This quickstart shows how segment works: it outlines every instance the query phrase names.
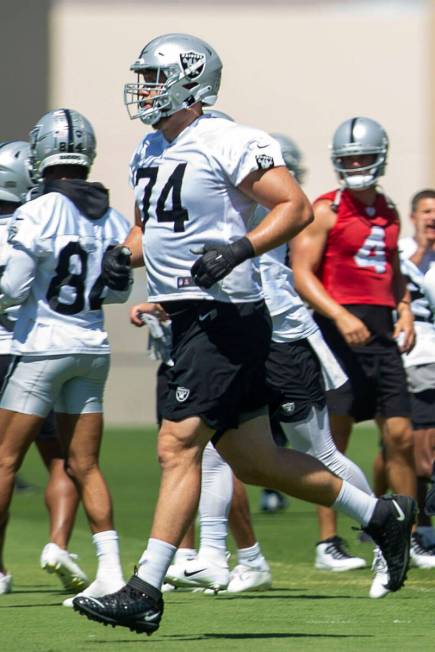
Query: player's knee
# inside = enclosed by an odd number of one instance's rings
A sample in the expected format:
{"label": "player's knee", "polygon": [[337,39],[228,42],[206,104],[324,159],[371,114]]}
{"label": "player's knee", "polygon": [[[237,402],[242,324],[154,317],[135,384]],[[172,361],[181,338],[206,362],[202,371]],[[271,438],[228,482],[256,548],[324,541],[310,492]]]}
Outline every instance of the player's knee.
{"label": "player's knee", "polygon": [[412,454],[414,449],[414,441],[412,429],[408,424],[398,424],[390,427],[385,435],[384,440],[387,452],[391,454],[399,453],[400,454]]}
{"label": "player's knee", "polygon": [[8,454],[0,454],[0,474],[3,478],[14,474],[18,471],[20,464],[20,457]]}
{"label": "player's knee", "polygon": [[158,460],[161,468],[167,470],[177,466],[193,463],[200,465],[201,461],[201,449],[195,437],[184,433],[179,432],[177,428],[169,427],[160,430],[158,444]]}
{"label": "player's knee", "polygon": [[65,465],[65,469],[69,477],[80,484],[82,484],[90,474],[98,468],[98,463],[96,459],[92,457],[80,458],[73,457],[68,459]]}

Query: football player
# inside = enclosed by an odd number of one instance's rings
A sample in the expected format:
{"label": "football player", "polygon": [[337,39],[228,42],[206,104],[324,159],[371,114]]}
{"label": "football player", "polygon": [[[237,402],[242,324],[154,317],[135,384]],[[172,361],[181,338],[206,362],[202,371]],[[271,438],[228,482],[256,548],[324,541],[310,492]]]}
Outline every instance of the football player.
{"label": "football player", "polygon": [[412,196],[410,217],[414,228],[414,234],[400,239],[399,244],[402,272],[407,279],[411,300],[411,308],[415,319],[416,344],[412,351],[403,357],[411,400],[411,418],[414,435],[414,448],[417,477],[417,493],[419,509],[417,523],[418,527],[414,537],[414,545],[411,550],[411,564],[423,568],[435,568],[435,555],[426,541],[428,535],[432,534],[430,517],[424,513],[424,508],[428,483],[432,479],[435,450],[435,336],[434,313],[424,290],[425,276],[435,263],[435,189],[425,189]]}
{"label": "football player", "polygon": [[[343,122],[335,131],[331,148],[332,163],[340,181],[340,188],[320,196],[314,203],[315,220],[291,245],[297,291],[315,310],[316,319],[324,337],[349,378],[349,383],[327,394],[333,435],[338,448],[345,452],[354,422],[375,418],[383,435],[389,484],[393,490],[415,497],[416,486],[409,398],[401,354],[412,349],[415,337],[409,295],[401,272],[398,254],[399,218],[395,207],[378,187],[378,182],[385,170],[388,148],[387,134],[379,123],[367,117],[354,117]],[[336,515],[324,507],[320,512],[321,541],[327,541],[336,535]],[[387,583],[382,580],[382,557],[375,562],[377,572],[371,590],[372,597],[381,597],[387,593]],[[394,324],[393,313],[396,309],[398,319]]]}
{"label": "football player", "polygon": [[[43,461],[49,472],[49,478],[45,492],[45,498],[50,520],[50,542],[45,546],[41,556],[41,567],[50,572],[55,572],[60,578],[65,588],[76,592],[86,587],[88,582],[85,574],[75,561],[76,556],[68,552],[67,547],[72,531],[79,498],[75,485],[64,469],[64,458],[56,432],[53,413],[50,413],[42,426],[35,443]],[[7,260],[7,231],[14,212],[26,200],[33,185],[29,176],[29,161],[30,149],[29,144],[20,140],[0,144],[0,245],[2,264]],[[12,357],[10,353],[14,326],[18,308],[13,306],[3,314],[0,321],[0,378],[5,382]],[[3,549],[6,521],[0,526],[0,594],[11,592],[12,577],[6,570],[3,561]]]}
{"label": "football player", "polygon": [[[414,518],[414,500],[402,496],[395,501],[376,500],[327,471],[323,465],[310,456],[275,446],[270,434],[266,405],[265,362],[270,348],[271,326],[253,258],[288,241],[312,221],[310,203],[286,168],[277,142],[262,131],[202,115],[202,106],[214,104],[219,89],[222,64],[215,50],[201,39],[185,34],[168,34],[147,43],[132,67],[138,82],[126,85],[125,96],[130,114],[155,128],[140,143],[131,161],[131,178],[136,198],[136,223],[124,245],[130,248],[132,265],[146,265],[149,302],[161,303],[172,321],[173,344],[168,397],[164,406],[158,446],[162,477],[151,535],[136,572],[123,589],[102,598],[76,597],[74,607],[92,619],[150,634],[158,628],[164,608],[160,588],[180,540],[194,517],[199,497],[202,450],[210,440],[242,481],[272,487],[311,501],[333,506],[353,515],[382,546],[390,565],[389,587],[398,590],[404,581],[409,551],[408,533]],[[107,255],[103,267],[106,278],[120,279],[129,267],[119,261],[120,247]],[[270,210],[260,225],[248,232],[247,225],[258,203]]]}
{"label": "football player", "polygon": [[8,241],[10,249],[0,284],[0,306],[3,312],[13,305],[20,305],[10,352],[16,356],[0,401],[0,420],[2,435],[0,446],[0,522],[4,523],[7,517],[15,475],[27,450],[50,411],[55,408],[59,430],[66,452],[67,469],[78,488],[89,522],[97,552],[98,566],[96,579],[85,591],[92,596],[122,587],[123,579],[119,558],[118,537],[113,525],[111,497],[98,465],[98,458],[102,434],[102,398],[110,361],[110,349],[103,323],[102,303],[126,301],[130,288],[129,278],[108,288],[100,273],[102,259],[106,251],[124,240],[129,228],[127,220],[108,205],[108,190],[100,184],[86,181],[95,156],[96,141],[92,126],[79,112],[68,109],[58,109],[45,114],[31,131],[31,173],[41,192],[39,197],[18,208],[9,224]]}

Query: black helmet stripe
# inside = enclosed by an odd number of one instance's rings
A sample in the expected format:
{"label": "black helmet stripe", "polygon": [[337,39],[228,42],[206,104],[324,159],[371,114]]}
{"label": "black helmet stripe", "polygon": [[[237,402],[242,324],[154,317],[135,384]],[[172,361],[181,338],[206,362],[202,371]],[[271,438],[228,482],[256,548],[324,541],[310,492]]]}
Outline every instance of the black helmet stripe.
{"label": "black helmet stripe", "polygon": [[70,152],[74,152],[74,139],[73,124],[70,110],[66,109],[63,109],[67,123],[68,127],[68,144],[67,151]]}
{"label": "black helmet stripe", "polygon": [[353,118],[352,118],[350,126],[350,141],[351,143],[355,142],[354,134],[354,130],[356,123],[358,119],[359,118],[355,117]]}

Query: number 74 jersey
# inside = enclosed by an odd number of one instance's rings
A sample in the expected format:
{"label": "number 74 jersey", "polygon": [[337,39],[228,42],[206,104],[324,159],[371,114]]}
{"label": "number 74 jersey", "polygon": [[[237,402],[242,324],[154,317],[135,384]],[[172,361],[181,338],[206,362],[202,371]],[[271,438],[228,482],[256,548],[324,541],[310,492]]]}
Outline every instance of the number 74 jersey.
{"label": "number 74 jersey", "polygon": [[[335,224],[328,234],[327,241],[318,275],[327,292],[340,304],[358,304],[379,305],[395,308],[396,302],[393,291],[393,260],[397,255],[400,224],[397,212],[389,203],[383,194],[378,193],[374,205],[367,207],[360,202],[344,189],[337,210],[337,218]],[[313,205],[322,200],[334,202],[337,192],[333,191],[320,196]]]}
{"label": "number 74 jersey", "polygon": [[232,243],[246,234],[248,223],[256,204],[236,187],[253,171],[284,165],[278,142],[264,132],[239,125],[228,120],[203,115],[190,125],[172,142],[166,141],[161,132],[152,133],[143,138],[131,161],[131,181],[142,220],[144,257],[147,271],[148,297],[151,301],[190,299],[210,299],[229,302],[254,301],[262,297],[259,274],[252,260],[245,261],[224,279],[208,290],[201,289],[193,283],[190,270],[205,245]]}
{"label": "number 74 jersey", "polygon": [[8,239],[9,252],[6,262],[6,270],[0,282],[5,297],[22,304],[18,312],[14,333],[11,352],[20,355],[53,355],[77,353],[90,354],[110,353],[109,344],[105,330],[102,306],[104,302],[122,302],[127,300],[129,292],[117,293],[110,290],[104,285],[101,276],[101,264],[103,255],[107,249],[125,240],[130,228],[128,221],[120,214],[109,207],[100,217],[89,218],[82,214],[72,201],[59,192],[50,192],[18,208],[11,220]]}

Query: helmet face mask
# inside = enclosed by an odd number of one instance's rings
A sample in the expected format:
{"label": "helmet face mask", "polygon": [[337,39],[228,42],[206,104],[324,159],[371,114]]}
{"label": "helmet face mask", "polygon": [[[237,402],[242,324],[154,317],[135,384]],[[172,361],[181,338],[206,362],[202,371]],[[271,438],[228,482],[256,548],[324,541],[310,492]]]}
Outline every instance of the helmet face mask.
{"label": "helmet face mask", "polygon": [[14,141],[0,144],[0,201],[19,205],[26,201],[27,195],[32,186],[32,184],[28,170],[28,162],[30,154],[30,148],[29,144],[23,141]]}
{"label": "helmet face mask", "polygon": [[69,109],[58,109],[43,115],[30,133],[30,174],[34,183],[40,183],[43,177],[43,173],[46,168],[58,165],[76,165],[90,169],[96,154],[96,141],[94,131],[88,120],[77,111]]}
{"label": "helmet face mask", "polygon": [[167,117],[198,102],[210,106],[215,103],[219,89],[222,65],[219,57],[213,48],[199,38],[184,34],[168,34],[155,39],[144,47],[139,57],[131,66],[131,70],[139,75],[137,83],[129,83],[124,85],[124,102],[131,119],[140,118],[145,124],[154,125],[162,118]]}
{"label": "helmet face mask", "polygon": [[[335,170],[344,187],[355,190],[363,190],[376,185],[377,181],[385,172],[389,144],[387,134],[381,125],[372,119],[363,117],[356,117],[347,120],[338,127],[334,135],[331,147],[331,159]],[[349,162],[349,157],[362,158],[361,165],[346,165],[346,158]],[[366,157],[373,156],[373,161],[367,161]]]}

